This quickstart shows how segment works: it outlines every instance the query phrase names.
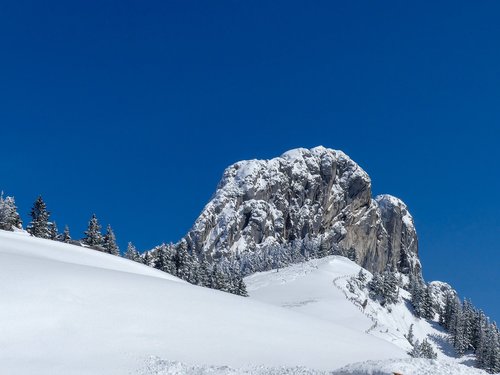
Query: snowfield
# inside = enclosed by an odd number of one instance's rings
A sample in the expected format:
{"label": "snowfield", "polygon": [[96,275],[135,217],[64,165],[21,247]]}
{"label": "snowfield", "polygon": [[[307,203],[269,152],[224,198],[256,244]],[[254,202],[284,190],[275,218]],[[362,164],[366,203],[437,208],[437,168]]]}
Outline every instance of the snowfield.
{"label": "snowfield", "polygon": [[239,368],[260,366],[271,367],[303,367],[316,370],[331,370],[357,361],[406,357],[404,350],[386,341],[353,328],[354,322],[345,325],[347,315],[338,322],[251,298],[246,298],[187,284],[172,276],[133,262],[89,249],[31,237],[25,234],[0,231],[0,372],[11,375],[25,374],[139,374],[152,356],[171,361],[178,361],[190,366],[228,366]]}
{"label": "snowfield", "polygon": [[224,367],[206,366],[190,366],[177,362],[164,361],[158,358],[151,358],[148,364],[136,374],[141,375],[148,375],[152,374],[159,375],[328,375],[392,375],[395,373],[406,375],[485,375],[486,373],[480,370],[471,368],[457,363],[423,359],[400,359],[380,361],[370,361],[348,365],[339,370],[331,372],[321,371],[298,367],[292,368],[280,367],[282,368],[272,368],[261,366],[242,368],[237,369],[225,366]]}
{"label": "snowfield", "polygon": [[409,358],[411,359],[400,360],[370,361],[348,365],[341,369],[333,372],[332,375],[392,375],[395,373],[406,375],[486,375],[486,372],[459,364],[445,361],[423,359]]}

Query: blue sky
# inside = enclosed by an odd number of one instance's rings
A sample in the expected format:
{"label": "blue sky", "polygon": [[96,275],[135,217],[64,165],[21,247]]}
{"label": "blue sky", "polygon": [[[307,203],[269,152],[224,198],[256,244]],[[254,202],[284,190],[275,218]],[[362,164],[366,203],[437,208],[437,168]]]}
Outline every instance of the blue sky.
{"label": "blue sky", "polygon": [[374,194],[391,193],[406,201],[417,223],[425,278],[446,280],[495,319],[500,320],[499,286],[500,180],[500,106],[500,26],[498,1],[379,2],[295,1],[100,1],[44,2],[17,1],[0,3],[0,128],[1,132],[0,189],[15,196],[25,220],[36,195],[42,194],[60,227],[68,223],[74,237],[80,236],[94,211],[103,224],[111,223],[123,248],[131,240],[143,251],[163,241],[176,241],[187,231],[211,195],[225,167],[241,159],[274,157],[291,148],[321,145],[345,151],[372,176]]}

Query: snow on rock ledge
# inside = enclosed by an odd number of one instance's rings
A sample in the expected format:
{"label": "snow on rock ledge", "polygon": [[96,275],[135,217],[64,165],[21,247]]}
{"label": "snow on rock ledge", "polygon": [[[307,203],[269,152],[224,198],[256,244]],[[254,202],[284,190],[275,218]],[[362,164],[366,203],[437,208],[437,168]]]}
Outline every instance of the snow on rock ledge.
{"label": "snow on rock ledge", "polygon": [[413,220],[404,203],[398,199],[387,195],[372,198],[370,178],[364,170],[342,152],[320,146],[309,150],[301,148],[285,152],[282,156],[269,160],[253,160],[237,162],[226,169],[213,197],[206,206],[185,238],[191,251],[205,255],[208,259],[235,256],[257,256],[264,254],[267,246],[285,245],[304,240],[313,241],[329,254],[355,253],[358,263],[372,272],[383,270],[389,264],[406,274],[419,274],[418,243]]}

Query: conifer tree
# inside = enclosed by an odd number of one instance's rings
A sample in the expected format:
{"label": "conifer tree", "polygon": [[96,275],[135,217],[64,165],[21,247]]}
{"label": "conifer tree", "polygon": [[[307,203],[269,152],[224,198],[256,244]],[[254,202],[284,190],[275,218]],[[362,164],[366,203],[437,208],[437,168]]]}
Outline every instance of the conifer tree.
{"label": "conifer tree", "polygon": [[142,259],[139,253],[135,247],[132,243],[133,242],[129,242],[127,248],[127,249],[124,255],[125,258],[139,263],[142,263]]}
{"label": "conifer tree", "polygon": [[367,276],[365,272],[364,273],[363,268],[360,268],[360,270],[357,276],[357,279],[363,284],[365,284],[367,280]]}
{"label": "conifer tree", "polygon": [[436,359],[437,357],[437,355],[432,346],[427,340],[428,339],[424,339],[420,345],[420,349],[422,357],[423,358],[432,359]]}
{"label": "conifer tree", "polygon": [[198,285],[206,287],[210,287],[211,285],[211,268],[209,263],[203,258],[198,269]]}
{"label": "conifer tree", "polygon": [[18,213],[15,203],[14,197],[3,197],[3,191],[0,194],[0,229],[4,230],[11,231],[15,228],[22,229],[22,222]]}
{"label": "conifer tree", "polygon": [[154,263],[153,262],[153,258],[150,252],[151,251],[146,251],[142,259],[144,264],[148,266],[153,267]]}
{"label": "conifer tree", "polygon": [[424,339],[420,344],[420,340],[416,340],[414,344],[413,349],[408,353],[411,357],[415,358],[419,358],[436,359],[437,355],[432,346],[427,340],[428,339]]}
{"label": "conifer tree", "polygon": [[216,264],[214,264],[212,271],[212,277],[211,288],[220,290],[224,291],[228,291],[229,290],[226,278],[220,269],[220,267]]}
{"label": "conifer tree", "polygon": [[49,218],[51,212],[47,211],[46,205],[41,196],[40,195],[34,203],[30,213],[32,220],[28,226],[27,230],[32,236],[42,238],[50,238],[49,227]]}
{"label": "conifer tree", "polygon": [[246,297],[248,296],[248,291],[247,293],[246,285],[241,275],[238,275],[237,278],[238,283],[237,286],[237,291],[235,294]]}
{"label": "conifer tree", "polygon": [[408,331],[408,334],[405,336],[408,341],[411,345],[414,345],[414,337],[413,328],[413,324],[411,324]]}
{"label": "conifer tree", "polygon": [[120,254],[119,248],[116,242],[116,238],[114,233],[110,225],[108,224],[106,231],[106,232],[103,238],[103,242],[102,246],[103,246],[105,252],[112,255],[119,256]]}
{"label": "conifer tree", "polygon": [[71,242],[71,238],[69,229],[68,225],[66,225],[63,233],[61,237],[61,241],[66,243],[70,243]]}
{"label": "conifer tree", "polygon": [[190,280],[191,274],[190,270],[193,265],[193,262],[187,250],[187,244],[185,240],[182,240],[180,244],[176,248],[175,262],[176,272],[177,276],[182,279],[188,281]]}
{"label": "conifer tree", "polygon": [[434,318],[435,314],[433,304],[433,300],[432,295],[428,286],[425,286],[423,291],[423,295],[421,301],[421,316],[426,319],[432,320]]}
{"label": "conifer tree", "polygon": [[83,242],[87,245],[91,247],[101,247],[103,244],[103,237],[101,231],[101,227],[95,214],[94,213],[89,221],[87,230],[84,232],[85,236]]}
{"label": "conifer tree", "polygon": [[49,239],[53,240],[57,240],[59,239],[59,235],[57,225],[55,221],[48,223],[49,231]]}

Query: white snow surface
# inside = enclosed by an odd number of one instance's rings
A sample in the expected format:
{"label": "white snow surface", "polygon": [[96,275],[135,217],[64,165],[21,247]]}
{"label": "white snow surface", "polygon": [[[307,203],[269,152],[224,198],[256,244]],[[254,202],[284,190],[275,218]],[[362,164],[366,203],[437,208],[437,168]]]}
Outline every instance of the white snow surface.
{"label": "white snow surface", "polygon": [[338,370],[330,372],[309,369],[301,367],[283,367],[273,368],[262,366],[257,366],[242,368],[234,368],[226,366],[191,366],[178,362],[167,361],[152,357],[148,362],[137,374],[142,375],[254,375],[356,375],[391,375],[395,374],[412,375],[487,375],[484,371],[472,368],[456,363],[433,360],[407,358],[409,359],[397,359],[377,361],[367,361],[358,363],[350,364]]}
{"label": "white snow surface", "polygon": [[339,370],[333,372],[332,375],[391,375],[395,374],[412,375],[486,375],[487,373],[481,370],[469,367],[456,363],[444,361],[412,358],[407,359],[378,361],[369,361],[358,363],[350,364]]}
{"label": "white snow surface", "polygon": [[[258,273],[246,277],[245,281],[250,298],[282,307],[327,321],[345,326],[384,340],[398,347],[405,352],[410,351],[412,347],[405,336],[413,324],[414,341],[427,339],[434,348],[438,356],[439,363],[444,362],[452,366],[464,363],[472,366],[474,359],[470,356],[456,358],[454,350],[447,340],[448,336],[436,322],[423,319],[416,318],[412,312],[409,293],[403,289],[399,290],[399,302],[384,308],[376,301],[369,299],[367,289],[356,287],[353,294],[347,286],[350,279],[357,276],[361,267],[347,258],[338,256],[330,256],[319,259],[315,259],[278,270]],[[372,275],[363,269],[369,280]],[[440,285],[445,283],[434,282],[433,285]],[[361,307],[366,300],[366,308]]]}
{"label": "white snow surface", "polygon": [[31,237],[24,234],[0,231],[0,372],[11,375],[23,374],[52,375],[65,374],[139,374],[152,357],[181,362],[190,368],[205,368],[227,366],[234,368],[282,368],[306,368],[312,370],[331,370],[355,361],[406,357],[404,351],[392,344],[353,328],[355,324],[345,311],[339,310],[338,320],[299,311],[252,298],[245,298],[187,284],[172,276],[133,262],[89,249]]}

